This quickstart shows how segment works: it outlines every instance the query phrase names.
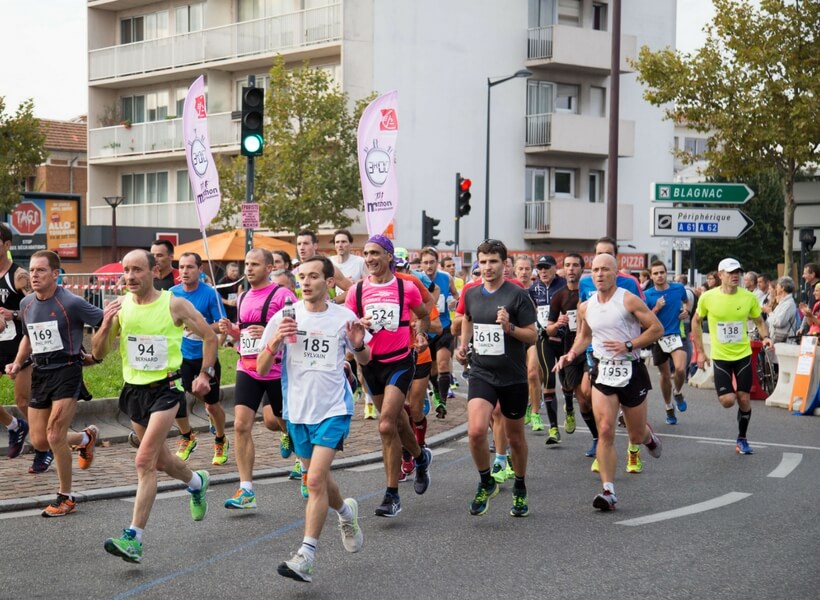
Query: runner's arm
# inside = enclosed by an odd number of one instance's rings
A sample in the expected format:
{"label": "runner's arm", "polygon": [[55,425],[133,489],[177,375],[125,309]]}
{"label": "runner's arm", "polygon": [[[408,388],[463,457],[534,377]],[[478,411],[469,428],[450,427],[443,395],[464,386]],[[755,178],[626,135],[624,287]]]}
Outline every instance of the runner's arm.
{"label": "runner's arm", "polygon": [[108,303],[103,312],[103,318],[102,322],[92,338],[92,354],[96,359],[101,360],[108,354],[114,341],[120,332],[120,323],[118,315],[121,308],[121,299]]}
{"label": "runner's arm", "polygon": [[627,293],[624,298],[624,304],[627,310],[632,312],[639,322],[643,330],[639,336],[631,341],[634,346],[639,349],[648,347],[662,337],[664,330],[662,325],[655,314],[649,309],[644,301],[639,297],[633,294]]}
{"label": "runner's arm", "polygon": [[[201,313],[188,301],[180,297],[171,297],[170,309],[172,317],[177,325],[184,324],[187,329],[200,337],[203,343],[202,354],[202,370],[215,366],[217,358],[217,339],[216,335],[211,327],[205,320]],[[211,381],[209,376],[206,381]]]}

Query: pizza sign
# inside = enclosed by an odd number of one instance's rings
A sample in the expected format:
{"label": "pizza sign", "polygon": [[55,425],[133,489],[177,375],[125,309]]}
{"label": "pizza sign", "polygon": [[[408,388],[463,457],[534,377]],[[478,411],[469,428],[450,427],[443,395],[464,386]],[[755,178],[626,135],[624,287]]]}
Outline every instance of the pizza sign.
{"label": "pizza sign", "polygon": [[17,205],[13,210],[11,217],[11,223],[13,227],[19,234],[26,235],[32,235],[41,227],[43,219],[42,212],[38,206],[32,202],[25,201]]}

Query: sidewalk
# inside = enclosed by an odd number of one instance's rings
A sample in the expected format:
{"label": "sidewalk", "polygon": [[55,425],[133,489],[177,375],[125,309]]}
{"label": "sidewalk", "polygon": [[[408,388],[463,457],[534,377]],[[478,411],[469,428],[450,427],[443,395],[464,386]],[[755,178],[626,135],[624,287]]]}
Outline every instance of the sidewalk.
{"label": "sidewalk", "polygon": [[[136,489],[136,475],[134,467],[135,450],[127,442],[127,419],[117,411],[116,400],[97,400],[89,402],[81,402],[72,429],[80,430],[91,422],[101,427],[93,465],[85,472],[75,466],[73,473],[73,492],[80,502],[92,500],[134,496]],[[33,454],[24,454],[13,460],[4,459],[7,440],[3,439],[0,463],[0,512],[46,507],[53,500],[58,490],[55,464],[44,474],[28,474]],[[378,432],[378,420],[363,420],[363,401],[356,404],[349,436],[345,442],[345,449],[337,455],[334,469],[381,461],[381,444]],[[239,482],[234,452],[231,446],[229,460],[225,465],[217,466],[211,464],[213,453],[213,435],[207,431],[208,423],[203,404],[196,402],[190,412],[192,425],[198,432],[198,445],[188,462],[192,469],[208,469],[212,483]],[[256,457],[254,472],[255,479],[288,475],[294,464],[294,458],[282,459],[279,453],[279,433],[267,431],[260,419],[253,428]],[[466,382],[462,381],[457,397],[448,401],[448,413],[445,420],[437,419],[432,411],[428,416],[427,442],[432,448],[466,434]],[[223,402],[229,424],[233,424],[233,388],[226,387]],[[182,489],[184,485],[160,473],[158,491]],[[232,426],[226,432],[232,447],[235,440]],[[176,450],[176,436],[168,439],[168,447]]]}

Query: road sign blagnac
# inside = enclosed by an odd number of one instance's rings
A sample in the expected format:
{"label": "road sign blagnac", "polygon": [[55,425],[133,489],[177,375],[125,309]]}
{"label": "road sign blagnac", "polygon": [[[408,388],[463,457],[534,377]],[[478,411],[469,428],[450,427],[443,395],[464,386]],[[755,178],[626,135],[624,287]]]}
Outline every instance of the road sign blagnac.
{"label": "road sign blagnac", "polygon": [[732,183],[694,183],[690,184],[674,183],[651,183],[651,200],[659,202],[671,202],[701,204],[744,204],[754,196],[754,192],[746,184]]}
{"label": "road sign blagnac", "polygon": [[671,208],[652,206],[651,231],[651,236],[727,239],[735,239],[740,237],[755,224],[748,216],[738,209],[725,209],[691,208],[687,207]]}

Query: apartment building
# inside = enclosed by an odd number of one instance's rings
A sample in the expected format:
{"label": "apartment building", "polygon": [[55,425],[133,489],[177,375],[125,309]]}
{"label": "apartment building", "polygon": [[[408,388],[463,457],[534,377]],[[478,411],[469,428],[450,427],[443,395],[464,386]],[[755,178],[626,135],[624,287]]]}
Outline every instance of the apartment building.
{"label": "apartment building", "polygon": [[[491,89],[490,235],[506,240],[511,248],[529,251],[584,249],[605,231],[611,16],[607,0],[216,0],[194,1],[88,0],[89,91],[89,161],[88,224],[110,225],[111,211],[102,197],[117,194],[126,198],[118,210],[118,222],[127,224],[124,235],[137,246],[164,232],[176,232],[181,242],[196,236],[196,220],[187,179],[182,141],[181,108],[188,85],[202,73],[207,79],[210,141],[215,153],[238,153],[239,91],[251,74],[261,86],[277,53],[294,65],[306,60],[314,67],[327,69],[353,100],[376,91],[399,90],[398,174],[400,194],[395,224],[396,243],[413,248],[420,244],[422,209],[440,220],[442,247],[454,238],[454,179],[456,171],[473,180],[472,213],[460,221],[461,249],[474,248],[484,237],[485,146],[487,133],[488,79],[508,76],[525,67],[533,73],[527,80],[515,79]],[[628,61],[644,43],[653,48],[674,45],[675,2],[625,1],[622,32],[619,215],[619,240],[641,252],[655,252],[658,246],[648,235],[648,182],[672,177],[672,126],[642,99]],[[352,228],[364,234],[363,220]]]}

